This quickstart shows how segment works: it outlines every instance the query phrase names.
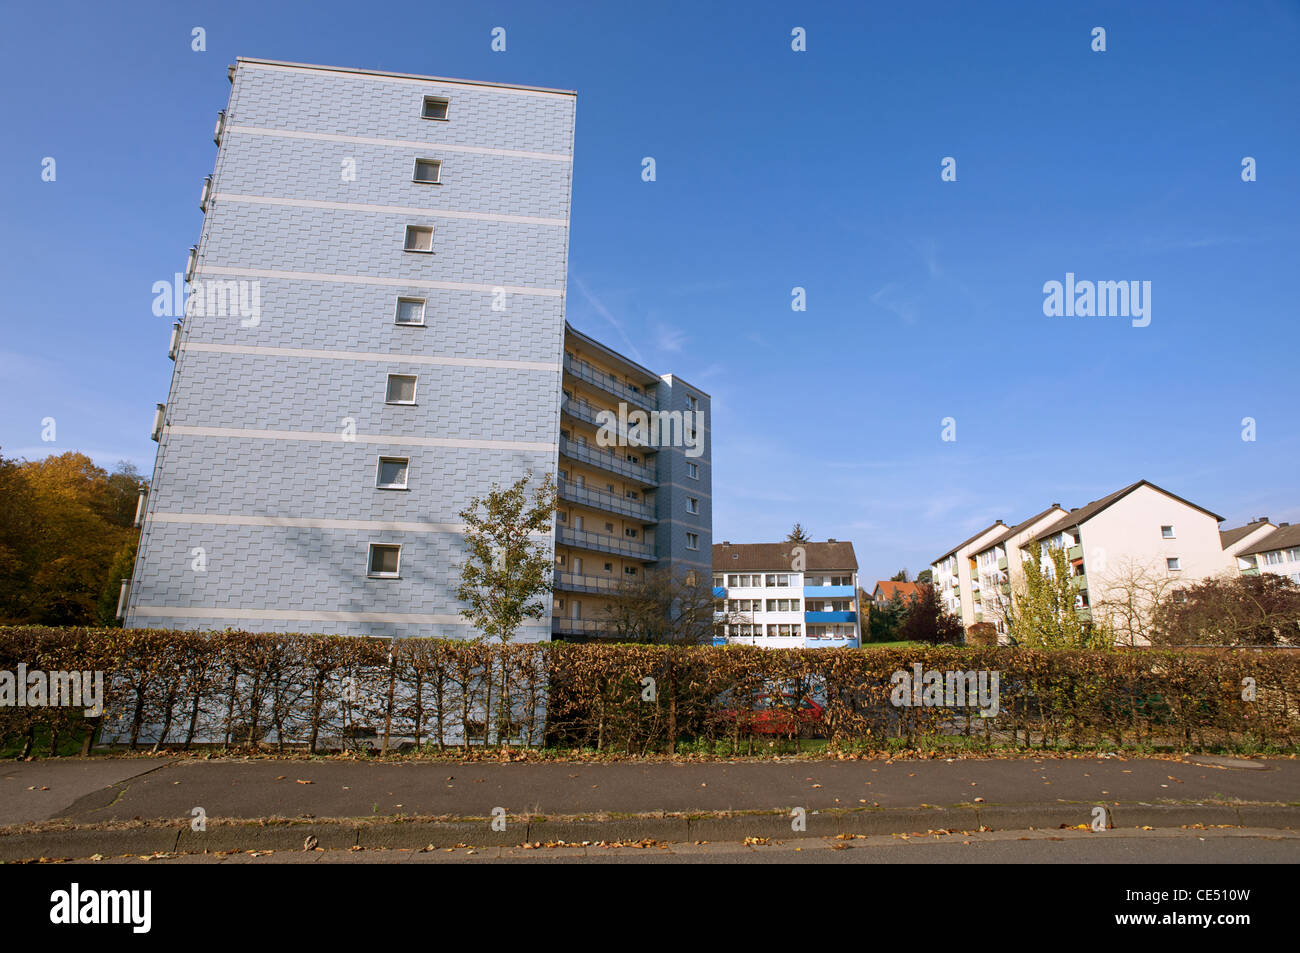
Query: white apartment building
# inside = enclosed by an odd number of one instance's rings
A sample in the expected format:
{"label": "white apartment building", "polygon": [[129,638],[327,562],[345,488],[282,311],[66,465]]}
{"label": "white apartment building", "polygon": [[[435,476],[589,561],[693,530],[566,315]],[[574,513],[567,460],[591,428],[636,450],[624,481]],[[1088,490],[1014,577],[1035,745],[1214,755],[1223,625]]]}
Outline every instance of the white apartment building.
{"label": "white apartment building", "polygon": [[1002,520],[998,520],[939,557],[931,565],[931,583],[937,587],[940,600],[946,611],[955,616],[966,626],[973,625],[975,612],[973,590],[977,575],[974,568],[973,554],[982,551],[996,539],[1004,534],[1007,528]]}
{"label": "white apartment building", "polygon": [[768,648],[853,647],[861,645],[861,626],[858,599],[858,566],[852,543],[830,539],[825,542],[736,544],[725,542],[713,546],[713,595],[723,601],[724,633],[715,639],[715,644],[750,644]]}
{"label": "white apartment building", "polygon": [[1069,512],[1054,502],[1050,507],[1009,528],[969,556],[972,578],[971,589],[973,612],[972,623],[988,622],[996,626],[999,641],[1005,641],[1007,634],[1005,615],[1011,603],[1011,593],[1023,589],[1025,576],[1020,547],[1036,534],[1066,516]]}
{"label": "white apartment building", "polygon": [[1275,527],[1265,518],[1234,530],[1225,531],[1224,536],[1228,536],[1249,529],[1224,548],[1231,553],[1239,571],[1244,575],[1257,575],[1263,572],[1285,576],[1300,585],[1300,526],[1282,522]]}

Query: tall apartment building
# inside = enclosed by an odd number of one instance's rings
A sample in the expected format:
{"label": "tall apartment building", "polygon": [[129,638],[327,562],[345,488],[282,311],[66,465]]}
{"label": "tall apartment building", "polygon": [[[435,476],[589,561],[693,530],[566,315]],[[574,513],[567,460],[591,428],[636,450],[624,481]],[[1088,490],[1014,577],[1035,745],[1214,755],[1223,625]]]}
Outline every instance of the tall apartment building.
{"label": "tall apartment building", "polygon": [[[560,429],[582,429],[561,404],[583,356],[601,349],[565,324],[565,297],[576,96],[572,92],[240,58],[230,71],[231,99],[217,121],[217,162],[202,191],[203,230],[187,264],[187,316],[173,328],[171,389],[154,422],[158,453],[149,496],[141,508],[142,536],[124,616],[127,626],[472,637],[455,595],[464,550],[461,512],[472,498],[531,474],[562,476],[561,493],[573,507],[625,516],[611,499],[630,500],[625,480],[583,481],[612,498],[573,499],[578,474],[609,473],[595,462],[572,461]],[[653,547],[643,565],[691,563],[685,541],[709,545],[709,507],[675,525],[682,454],[633,474],[655,516],[635,539]],[[589,391],[609,398],[623,387],[651,385],[644,371],[607,351]],[[708,399],[671,378],[656,378],[646,398],[674,407]],[[550,615],[524,625],[519,640],[550,639]],[[548,558],[596,542],[547,539]],[[709,494],[707,450],[697,468],[702,502]]]}
{"label": "tall apartment building", "polygon": [[[559,449],[559,506],[557,517],[552,633],[561,638],[598,638],[608,629],[610,597],[626,582],[638,580],[649,571],[669,574],[688,584],[705,585],[709,578],[712,516],[710,396],[671,375],[659,376],[571,328],[566,335]],[[640,433],[636,429],[639,413],[647,422]]]}
{"label": "tall apartment building", "polygon": [[751,644],[769,648],[792,647],[855,647],[861,644],[861,634],[857,562],[852,543],[830,539],[823,543],[802,543],[802,557],[793,543],[733,544],[727,541],[712,547],[714,595],[725,604],[725,632],[715,643]]}

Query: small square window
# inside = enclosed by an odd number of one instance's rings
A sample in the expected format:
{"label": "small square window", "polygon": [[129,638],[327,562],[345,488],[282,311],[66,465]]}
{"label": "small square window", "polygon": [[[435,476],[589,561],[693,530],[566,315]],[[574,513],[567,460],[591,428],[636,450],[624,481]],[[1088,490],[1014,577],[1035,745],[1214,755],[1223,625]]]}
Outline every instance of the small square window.
{"label": "small square window", "polygon": [[1168,539],[1176,538],[1173,525],[1162,525],[1161,528],[1162,537]]}
{"label": "small square window", "polygon": [[699,503],[698,498],[687,497],[686,502],[686,511],[690,514],[698,514],[699,510],[698,507]]}
{"label": "small square window", "polygon": [[386,489],[406,489],[409,463],[409,458],[389,457],[379,457],[376,487]]}
{"label": "small square window", "polygon": [[395,324],[409,326],[420,326],[424,325],[426,299],[402,297],[398,297],[397,302]]}
{"label": "small square window", "polygon": [[609,562],[604,562],[604,572],[612,572],[613,563]]}
{"label": "small square window", "polygon": [[425,96],[423,100],[422,118],[432,120],[447,120],[448,116],[449,101],[446,97],[430,96]]}
{"label": "small square window", "polygon": [[1186,603],[1187,599],[1186,590],[1177,589],[1172,592],[1173,600],[1176,603]]}
{"label": "small square window", "polygon": [[417,378],[413,375],[388,374],[387,381],[386,402],[392,404],[415,404],[415,399]]}
{"label": "small square window", "polygon": [[432,253],[433,228],[427,226],[406,226],[404,250],[411,252]]}
{"label": "small square window", "polygon": [[421,184],[440,184],[441,161],[432,159],[415,159],[412,181]]}
{"label": "small square window", "polygon": [[692,533],[686,533],[686,548],[690,550],[699,550],[699,538],[698,534]]}
{"label": "small square window", "polygon": [[368,575],[372,577],[385,578],[394,578],[399,576],[400,556],[401,545],[375,544],[371,543],[369,547],[368,565],[369,565]]}
{"label": "small square window", "polygon": [[1180,571],[1180,559],[1177,557],[1169,557],[1167,560],[1167,569],[1170,571]]}

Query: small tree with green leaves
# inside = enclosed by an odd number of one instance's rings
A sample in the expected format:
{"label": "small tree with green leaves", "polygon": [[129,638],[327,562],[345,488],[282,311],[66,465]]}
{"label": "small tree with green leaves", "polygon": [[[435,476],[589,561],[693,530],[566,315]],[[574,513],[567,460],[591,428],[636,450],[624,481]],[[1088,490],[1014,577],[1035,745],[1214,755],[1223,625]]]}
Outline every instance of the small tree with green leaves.
{"label": "small tree with green leaves", "polygon": [[1076,590],[1071,581],[1069,564],[1065,550],[1060,547],[1049,547],[1046,552],[1048,566],[1044,565],[1042,545],[1035,540],[1029,547],[1030,558],[1024,562],[1025,578],[1023,589],[1005,610],[1009,635],[1018,645],[1039,649],[1084,649],[1101,650],[1113,647],[1113,640],[1105,626],[1091,624],[1080,619],[1075,607]]}
{"label": "small tree with green leaves", "polygon": [[798,544],[803,544],[812,541],[804,528],[801,523],[796,522],[787,537],[787,542]]}
{"label": "small tree with green leaves", "polygon": [[[466,525],[465,539],[468,555],[462,566],[457,596],[465,605],[460,614],[481,632],[481,640],[510,642],[526,620],[546,618],[545,598],[552,590],[553,564],[550,545],[557,494],[549,472],[530,494],[528,487],[533,475],[531,471],[506,489],[494,484],[486,496],[476,497],[459,514]],[[506,666],[502,665],[501,690],[498,694],[498,740],[506,737],[509,718]]]}

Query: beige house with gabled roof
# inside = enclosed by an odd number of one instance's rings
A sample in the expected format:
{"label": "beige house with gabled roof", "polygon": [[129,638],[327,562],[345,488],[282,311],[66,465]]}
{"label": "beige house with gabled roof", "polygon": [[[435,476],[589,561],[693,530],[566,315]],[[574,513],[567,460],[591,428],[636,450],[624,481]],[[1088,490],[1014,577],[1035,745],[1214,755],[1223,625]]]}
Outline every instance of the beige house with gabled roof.
{"label": "beige house with gabled roof", "polygon": [[[1224,518],[1143,479],[1070,512],[1025,540],[1022,552],[1035,540],[1047,548],[1057,546],[1065,549],[1078,609],[1083,617],[1124,629],[1124,606],[1137,604],[1139,609],[1211,576],[1220,575],[1232,568],[1235,561],[1225,553],[1217,524]],[[1124,644],[1147,644],[1144,636],[1132,631],[1125,633]],[[1050,559],[1043,553],[1045,568]]]}

